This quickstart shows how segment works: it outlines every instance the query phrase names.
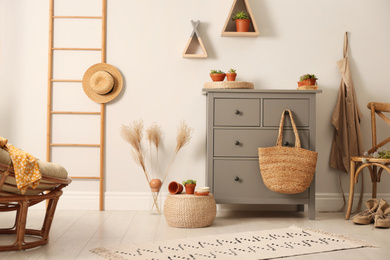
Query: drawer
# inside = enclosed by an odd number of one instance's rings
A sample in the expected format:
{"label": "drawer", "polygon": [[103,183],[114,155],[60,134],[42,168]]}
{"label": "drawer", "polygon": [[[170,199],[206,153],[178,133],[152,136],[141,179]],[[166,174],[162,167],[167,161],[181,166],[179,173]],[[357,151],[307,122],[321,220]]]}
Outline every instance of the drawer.
{"label": "drawer", "polygon": [[[214,129],[214,156],[248,157],[258,157],[258,147],[266,147],[275,146],[277,141],[278,133],[278,129],[259,129],[253,130],[247,129],[243,130],[225,129]],[[303,130],[298,130],[302,148],[309,149],[310,145],[309,140],[309,130],[305,129]],[[292,148],[295,144],[295,137],[292,129],[285,129],[283,132],[283,143],[288,142]]]}
{"label": "drawer", "polygon": [[[298,99],[276,98],[266,98],[262,101],[264,102],[263,126],[279,126],[282,113],[284,109],[289,109],[293,112],[294,120],[297,126],[309,126],[310,121],[309,116],[310,106],[309,99]],[[289,118],[285,122],[286,127],[291,125]]]}
{"label": "drawer", "polygon": [[[271,191],[264,184],[260,172],[258,160],[214,160],[214,196],[217,201],[219,200],[228,201],[232,203],[239,201],[249,201],[253,202],[257,199],[277,198],[282,199],[300,199],[308,197],[308,190],[298,194],[282,194]],[[238,177],[238,182],[235,178]]]}
{"label": "drawer", "polygon": [[214,122],[214,126],[260,126],[260,99],[221,99],[217,98],[214,102],[215,109]]}

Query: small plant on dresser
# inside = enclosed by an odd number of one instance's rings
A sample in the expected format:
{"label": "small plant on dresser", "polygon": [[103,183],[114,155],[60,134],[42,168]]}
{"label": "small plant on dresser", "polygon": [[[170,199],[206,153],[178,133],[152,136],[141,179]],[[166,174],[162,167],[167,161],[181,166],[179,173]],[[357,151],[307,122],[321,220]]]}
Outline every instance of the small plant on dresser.
{"label": "small plant on dresser", "polygon": [[218,81],[222,81],[224,80],[226,75],[225,72],[224,72],[220,70],[211,70],[210,75],[210,76],[213,81],[213,82]]}
{"label": "small plant on dresser", "polygon": [[229,81],[235,81],[237,75],[236,70],[231,68],[226,74],[228,82]]}
{"label": "small plant on dresser", "polygon": [[316,81],[319,79],[313,74],[305,74],[300,77],[300,82],[299,80],[298,85],[299,87],[304,86],[316,85]]}

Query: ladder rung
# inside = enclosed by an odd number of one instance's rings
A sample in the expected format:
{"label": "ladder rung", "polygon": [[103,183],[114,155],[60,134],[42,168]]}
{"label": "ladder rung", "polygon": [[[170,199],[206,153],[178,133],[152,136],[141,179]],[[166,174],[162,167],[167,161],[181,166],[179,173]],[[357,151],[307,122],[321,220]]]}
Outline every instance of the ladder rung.
{"label": "ladder rung", "polygon": [[100,48],[59,48],[55,47],[57,48],[52,48],[52,50],[73,50],[88,51],[102,51],[102,49]]}
{"label": "ladder rung", "polygon": [[82,82],[82,80],[78,80],[66,79],[51,79],[52,82]]}
{"label": "ladder rung", "polygon": [[102,113],[100,112],[84,112],[68,111],[51,111],[52,114],[78,114],[93,115],[99,115]]}
{"label": "ladder rung", "polygon": [[69,18],[84,19],[102,19],[102,16],[51,16],[54,18]]}
{"label": "ladder rung", "polygon": [[90,177],[76,176],[70,176],[71,179],[100,179],[100,177]]}
{"label": "ladder rung", "polygon": [[100,147],[100,144],[76,144],[60,143],[50,143],[50,146],[71,146],[86,147]]}

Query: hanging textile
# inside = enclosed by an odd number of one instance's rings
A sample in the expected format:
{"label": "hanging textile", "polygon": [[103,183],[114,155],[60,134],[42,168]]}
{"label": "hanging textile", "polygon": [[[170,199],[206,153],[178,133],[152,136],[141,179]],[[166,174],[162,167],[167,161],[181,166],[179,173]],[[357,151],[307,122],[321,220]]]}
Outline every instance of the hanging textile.
{"label": "hanging textile", "polygon": [[337,64],[339,70],[342,77],[340,87],[337,103],[332,115],[332,124],[335,128],[330,158],[330,166],[348,174],[350,162],[350,156],[359,156],[363,155],[363,145],[361,136],[360,125],[359,125],[362,115],[357,103],[356,95],[353,84],[352,79],[348,57],[348,43],[347,32],[345,33],[344,50],[344,58],[338,61]]}
{"label": "hanging textile", "polygon": [[[350,166],[350,158],[353,156],[363,156],[363,146],[360,128],[360,122],[362,115],[357,103],[356,95],[353,84],[348,56],[348,35],[346,31],[344,41],[343,58],[336,63],[342,77],[336,106],[333,112],[331,122],[335,129],[334,132],[330,156],[330,166],[342,172],[348,173]],[[343,210],[345,206],[345,197],[343,192],[344,205],[342,208]],[[362,198],[363,189],[361,190],[361,196]],[[341,177],[340,179],[340,188],[341,186]]]}

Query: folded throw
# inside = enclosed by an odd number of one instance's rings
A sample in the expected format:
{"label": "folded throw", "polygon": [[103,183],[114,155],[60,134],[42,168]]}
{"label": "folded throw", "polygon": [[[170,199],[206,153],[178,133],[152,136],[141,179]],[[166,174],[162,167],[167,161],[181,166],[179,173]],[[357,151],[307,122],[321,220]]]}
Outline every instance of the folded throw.
{"label": "folded throw", "polygon": [[17,182],[17,187],[22,194],[25,193],[29,185],[34,189],[38,186],[39,183],[42,176],[40,172],[37,160],[34,156],[29,153],[19,149],[10,144],[7,144],[8,140],[0,136],[0,148],[1,148],[9,152],[13,165],[15,174],[16,184]]}

